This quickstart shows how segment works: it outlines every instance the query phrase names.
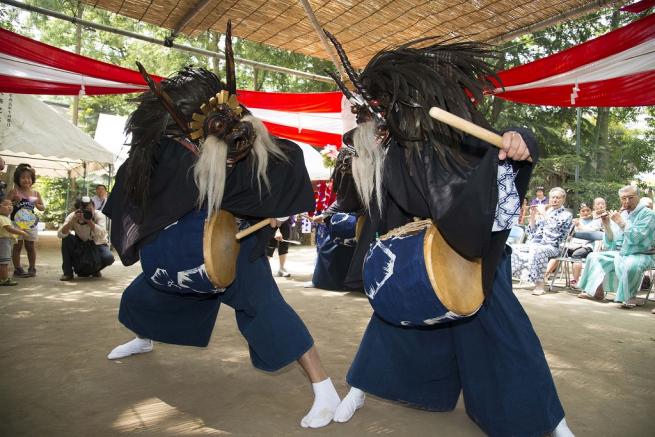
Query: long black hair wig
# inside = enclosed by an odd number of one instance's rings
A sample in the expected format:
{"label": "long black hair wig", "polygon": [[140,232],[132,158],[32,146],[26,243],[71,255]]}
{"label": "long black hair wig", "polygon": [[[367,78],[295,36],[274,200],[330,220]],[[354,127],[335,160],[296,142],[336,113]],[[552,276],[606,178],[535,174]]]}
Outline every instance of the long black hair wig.
{"label": "long black hair wig", "polygon": [[481,102],[485,88],[497,86],[490,79],[499,81],[490,62],[498,55],[488,46],[471,42],[444,44],[437,41],[437,37],[429,37],[409,42],[396,48],[381,51],[372,58],[358,78],[368,93],[384,110],[387,129],[393,138],[409,150],[419,148],[430,143],[435,149],[439,158],[447,167],[462,162],[459,150],[463,134],[450,126],[432,119],[429,115],[429,109],[435,106],[482,126],[489,127],[486,121],[475,107],[474,101]]}
{"label": "long black hair wig", "polygon": [[[141,207],[145,205],[149,194],[150,180],[158,151],[158,146],[162,137],[181,138],[185,137],[184,132],[175,122],[158,97],[150,90],[137,97],[138,107],[130,116],[127,122],[125,130],[126,134],[131,134],[129,158],[126,163],[126,182],[125,186],[127,198],[135,205]],[[161,84],[163,91],[167,93],[175,104],[178,112],[187,122],[191,121],[193,112],[199,112],[200,106],[226,87],[214,73],[202,68],[186,67],[174,76],[163,80]]]}

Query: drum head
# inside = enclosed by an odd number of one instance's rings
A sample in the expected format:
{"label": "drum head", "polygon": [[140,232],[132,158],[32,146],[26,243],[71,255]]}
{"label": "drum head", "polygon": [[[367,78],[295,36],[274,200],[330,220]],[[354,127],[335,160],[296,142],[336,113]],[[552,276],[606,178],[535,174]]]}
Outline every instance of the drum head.
{"label": "drum head", "polygon": [[448,244],[439,231],[436,226],[432,225],[427,229],[424,240],[424,258],[428,274],[432,287],[441,303],[453,313],[463,316],[473,315],[482,305],[484,298],[482,279],[482,266],[481,259],[469,260],[461,256]]}
{"label": "drum head", "polygon": [[205,223],[203,239],[203,254],[206,272],[212,284],[219,288],[226,288],[235,280],[236,274],[236,267],[239,250],[239,243],[236,237],[238,230],[235,218],[232,214],[225,210],[221,210],[217,213],[214,213]]}

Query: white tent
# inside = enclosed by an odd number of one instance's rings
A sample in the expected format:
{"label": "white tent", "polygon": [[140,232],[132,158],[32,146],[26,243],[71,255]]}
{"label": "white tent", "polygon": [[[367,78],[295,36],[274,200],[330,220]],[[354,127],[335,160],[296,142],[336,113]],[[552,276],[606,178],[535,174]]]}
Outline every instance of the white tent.
{"label": "white tent", "polygon": [[40,175],[45,175],[66,177],[71,169],[78,168],[85,162],[112,163],[112,153],[96,142],[69,121],[47,105],[31,95],[0,93],[0,154],[8,164],[26,162],[35,167]]}
{"label": "white tent", "polygon": [[127,117],[122,116],[100,113],[94,137],[94,140],[112,153],[112,163],[116,169],[127,159],[129,148],[129,139],[124,132]]}
{"label": "white tent", "polygon": [[[119,167],[127,157],[129,146],[124,145],[129,142],[124,133],[125,123],[128,117],[105,114],[100,114],[94,139],[107,149],[111,151],[115,168]],[[311,180],[328,180],[331,174],[331,170],[323,165],[323,159],[320,153],[313,147],[307,144],[295,141],[303,151],[305,163]]]}

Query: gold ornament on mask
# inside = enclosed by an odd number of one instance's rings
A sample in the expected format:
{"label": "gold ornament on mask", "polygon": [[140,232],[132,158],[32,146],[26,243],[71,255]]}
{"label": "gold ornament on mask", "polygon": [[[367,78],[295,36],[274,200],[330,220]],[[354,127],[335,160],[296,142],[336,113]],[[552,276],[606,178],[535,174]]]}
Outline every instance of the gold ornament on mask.
{"label": "gold ornament on mask", "polygon": [[192,113],[192,120],[189,124],[190,129],[192,129],[190,136],[192,140],[195,140],[206,136],[204,129],[204,123],[207,118],[207,116],[213,112],[218,112],[222,109],[231,111],[237,118],[241,118],[243,111],[235,94],[231,94],[226,90],[222,90],[209,100],[208,102],[201,105],[200,109],[202,113]]}

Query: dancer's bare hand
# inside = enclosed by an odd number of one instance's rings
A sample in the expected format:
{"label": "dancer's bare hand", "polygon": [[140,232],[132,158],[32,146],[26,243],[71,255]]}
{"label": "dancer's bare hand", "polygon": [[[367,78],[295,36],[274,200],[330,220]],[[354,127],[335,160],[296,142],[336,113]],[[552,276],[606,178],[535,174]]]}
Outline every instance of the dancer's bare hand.
{"label": "dancer's bare hand", "polygon": [[522,161],[530,159],[530,153],[527,145],[519,133],[512,131],[505,132],[502,137],[502,146],[499,153],[499,160],[511,159],[517,161]]}

